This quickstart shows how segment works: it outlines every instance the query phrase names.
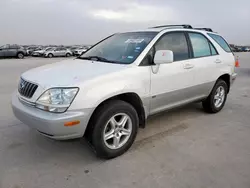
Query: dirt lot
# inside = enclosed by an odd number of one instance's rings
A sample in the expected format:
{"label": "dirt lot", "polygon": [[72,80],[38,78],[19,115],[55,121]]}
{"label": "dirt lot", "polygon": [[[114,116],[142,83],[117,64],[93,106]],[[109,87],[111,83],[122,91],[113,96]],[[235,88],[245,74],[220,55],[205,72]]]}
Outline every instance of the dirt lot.
{"label": "dirt lot", "polygon": [[224,109],[218,114],[210,115],[203,112],[200,104],[193,104],[168,112],[162,113],[149,119],[146,129],[141,129],[136,142],[126,154],[113,160],[105,161],[97,159],[84,141],[77,140],[60,142],[45,138],[18,121],[13,115],[10,104],[11,95],[16,87],[21,73],[31,68],[61,60],[60,58],[51,59],[35,58],[28,58],[21,60],[12,59],[0,60],[0,178],[0,188],[75,188],[79,187],[94,188],[130,187],[143,188],[152,187],[173,188],[199,188],[203,187],[230,188],[250,188],[250,53],[240,53],[241,67],[237,69],[239,74],[230,94]]}

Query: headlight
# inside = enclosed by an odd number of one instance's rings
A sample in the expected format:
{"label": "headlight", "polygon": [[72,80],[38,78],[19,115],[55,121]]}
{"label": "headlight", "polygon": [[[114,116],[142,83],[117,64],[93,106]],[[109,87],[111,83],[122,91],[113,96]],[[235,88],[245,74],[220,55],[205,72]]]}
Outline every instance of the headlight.
{"label": "headlight", "polygon": [[72,102],[76,95],[79,89],[77,88],[51,88],[42,94],[36,102],[36,107],[43,110],[47,111],[60,113],[61,112],[65,112]]}

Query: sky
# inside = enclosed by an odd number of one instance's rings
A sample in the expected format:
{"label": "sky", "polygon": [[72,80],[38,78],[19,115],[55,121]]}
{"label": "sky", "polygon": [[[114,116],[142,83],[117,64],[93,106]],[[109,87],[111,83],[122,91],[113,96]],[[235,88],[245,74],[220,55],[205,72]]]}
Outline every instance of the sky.
{"label": "sky", "polygon": [[114,33],[138,29],[147,28],[151,26],[166,24],[190,24],[194,27],[209,27],[226,38],[229,43],[233,43],[241,45],[250,45],[250,0],[244,0],[231,1],[227,0],[0,0],[0,44],[12,43],[21,44],[63,44],[67,45],[78,44],[93,44],[105,37]]}

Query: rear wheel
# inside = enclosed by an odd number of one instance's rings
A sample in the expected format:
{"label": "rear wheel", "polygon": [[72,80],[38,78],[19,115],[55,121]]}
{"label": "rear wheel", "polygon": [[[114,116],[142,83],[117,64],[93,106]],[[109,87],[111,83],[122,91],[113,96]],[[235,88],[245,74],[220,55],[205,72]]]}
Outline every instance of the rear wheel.
{"label": "rear wheel", "polygon": [[210,113],[216,113],[220,111],[224,106],[227,98],[228,88],[228,87],[227,83],[223,80],[218,80],[215,85],[212,91],[206,100],[202,102],[203,107],[205,110],[206,111]]}
{"label": "rear wheel", "polygon": [[22,53],[18,53],[17,56],[18,59],[23,59],[24,58],[24,54]]}
{"label": "rear wheel", "polygon": [[68,53],[67,52],[66,57],[70,57],[71,55],[72,54]]}
{"label": "rear wheel", "polygon": [[134,141],[136,137],[139,123],[139,119],[136,111],[133,106],[123,101],[113,100],[106,103],[100,107],[94,115],[93,120],[91,133],[89,132],[92,136],[91,141],[96,152],[97,156],[108,159],[116,157],[123,154],[130,148]]}

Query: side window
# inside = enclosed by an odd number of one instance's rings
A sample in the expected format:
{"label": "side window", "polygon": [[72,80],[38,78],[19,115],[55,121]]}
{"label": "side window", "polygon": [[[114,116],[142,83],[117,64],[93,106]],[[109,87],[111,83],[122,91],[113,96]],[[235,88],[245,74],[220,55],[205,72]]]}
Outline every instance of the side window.
{"label": "side window", "polygon": [[3,49],[9,49],[10,47],[10,45],[8,44],[1,47]]}
{"label": "side window", "polygon": [[231,50],[229,46],[225,40],[220,36],[215,34],[208,33],[208,35],[216,41],[226,52],[231,52]]}
{"label": "side window", "polygon": [[155,46],[155,50],[169,50],[173,51],[174,57],[174,61],[178,61],[182,60],[189,59],[189,51],[187,41],[184,33],[180,32],[175,32],[177,33],[171,33],[167,34],[160,39]]}
{"label": "side window", "polygon": [[10,47],[8,48],[13,49],[18,49],[18,46],[16,45],[10,45]]}
{"label": "side window", "polygon": [[211,54],[210,49],[209,42],[206,37],[205,38],[202,34],[196,33],[189,33],[189,35],[193,49],[193,54],[195,58],[200,57],[210,56]]}
{"label": "side window", "polygon": [[216,50],[213,45],[209,42],[210,47],[211,51],[212,56],[213,55],[217,55],[218,54]]}

